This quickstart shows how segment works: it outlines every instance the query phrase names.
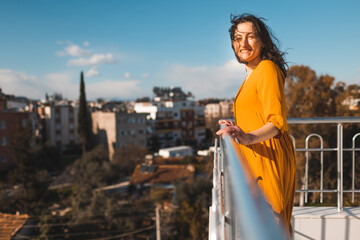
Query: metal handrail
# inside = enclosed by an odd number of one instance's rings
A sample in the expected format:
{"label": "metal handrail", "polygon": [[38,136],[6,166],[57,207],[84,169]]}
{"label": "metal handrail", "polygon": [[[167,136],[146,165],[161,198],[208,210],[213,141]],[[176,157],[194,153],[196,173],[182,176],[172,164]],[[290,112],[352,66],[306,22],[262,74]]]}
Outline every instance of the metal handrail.
{"label": "metal handrail", "polygon": [[[274,220],[269,207],[256,185],[252,183],[247,176],[247,168],[246,161],[244,161],[239,147],[228,135],[219,141],[219,147],[217,139],[215,145],[213,177],[212,204],[209,212],[210,217],[209,226],[209,239],[284,239],[281,228]],[[337,124],[337,146],[334,148],[324,148],[322,138],[318,133],[312,133],[306,137],[305,148],[296,148],[295,137],[291,136],[295,150],[298,152],[304,152],[307,156],[307,167],[308,169],[309,152],[320,152],[321,164],[321,172],[323,172],[323,153],[327,151],[333,152],[337,152],[337,189],[323,189],[323,174],[321,173],[321,184],[320,189],[308,189],[307,184],[305,189],[295,191],[299,192],[303,192],[307,195],[308,192],[320,192],[322,201],[322,193],[337,193],[337,209],[339,213],[343,208],[343,192],[352,192],[352,201],[354,201],[354,193],[360,193],[360,189],[355,189],[355,152],[360,150],[360,148],[355,147],[356,140],[360,133],[355,134],[352,139],[352,148],[343,148],[343,123],[360,123],[360,117],[335,117],[333,118],[288,118],[288,124]],[[343,190],[343,155],[344,151],[352,151],[352,188],[347,190]],[[320,148],[310,148],[308,142],[311,137],[318,137],[320,140]],[[307,176],[305,182],[309,181]]]}
{"label": "metal handrail", "polygon": [[[214,155],[213,184],[212,197],[212,205],[210,208],[209,239],[249,239],[260,240],[285,239],[283,230],[276,222],[271,212],[270,206],[265,200],[254,179],[250,177],[248,167],[238,145],[228,135],[224,139],[220,139],[220,148],[217,147],[217,140],[215,144],[216,153]],[[261,225],[261,231],[258,230]]]}
{"label": "metal handrail", "polygon": [[288,118],[287,121],[288,124],[320,124],[327,123],[325,124],[333,123],[337,124],[338,123],[360,123],[360,117],[319,117],[315,118]]}
{"label": "metal handrail", "polygon": [[[353,143],[352,148],[343,148],[343,123],[360,123],[360,117],[326,117],[324,118],[288,118],[288,124],[337,124],[337,144],[336,148],[323,148],[322,138],[319,134],[313,133],[309,134],[306,139],[306,148],[295,148],[295,151],[300,152],[306,152],[305,183],[305,189],[300,190],[296,190],[296,192],[305,192],[305,202],[307,202],[307,196],[308,192],[320,192],[320,201],[322,204],[322,194],[325,192],[337,192],[337,209],[340,213],[343,209],[343,192],[352,192],[352,202],[354,202],[354,193],[360,192],[360,189],[355,189],[355,152],[360,150],[360,148],[356,148],[355,145],[356,138],[360,136],[360,132],[354,135],[352,141]],[[326,190],[322,189],[323,185],[323,151],[337,151],[337,190]],[[321,163],[320,190],[314,189],[308,189],[308,156],[309,152],[320,152]],[[346,151],[352,151],[352,188],[348,190],[344,190],[343,183],[343,153]],[[320,138],[321,145],[320,148],[308,148],[308,142],[309,138],[313,136]],[[293,142],[294,146],[295,146],[295,138],[291,135]]]}

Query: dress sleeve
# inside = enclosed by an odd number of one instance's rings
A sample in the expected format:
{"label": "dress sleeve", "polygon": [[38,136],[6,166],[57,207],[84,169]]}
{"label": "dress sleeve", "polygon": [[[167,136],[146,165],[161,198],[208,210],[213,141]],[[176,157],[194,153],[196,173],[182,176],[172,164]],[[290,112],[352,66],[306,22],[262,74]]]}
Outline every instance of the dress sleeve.
{"label": "dress sleeve", "polygon": [[263,107],[263,112],[265,119],[266,123],[272,122],[283,134],[286,129],[284,122],[286,117],[284,87],[284,76],[280,69],[278,68],[276,64],[270,61],[266,61],[263,65],[263,68],[261,72],[261,76],[257,84],[257,89],[259,97]]}

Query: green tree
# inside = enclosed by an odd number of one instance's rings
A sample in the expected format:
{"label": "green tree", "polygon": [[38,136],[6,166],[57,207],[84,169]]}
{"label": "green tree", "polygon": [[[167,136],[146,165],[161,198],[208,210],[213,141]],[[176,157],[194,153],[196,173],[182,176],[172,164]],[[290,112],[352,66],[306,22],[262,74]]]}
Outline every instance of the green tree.
{"label": "green tree", "polygon": [[116,168],[118,172],[121,176],[119,177],[129,176],[131,175],[135,168],[137,164],[141,163],[144,159],[148,151],[144,148],[138,145],[129,145],[129,146],[117,148],[113,156],[112,165]]}
{"label": "green tree", "polygon": [[49,181],[46,170],[38,168],[38,157],[39,153],[32,146],[33,142],[32,135],[32,129],[30,125],[24,128],[17,124],[15,133],[12,137],[9,145],[9,149],[15,163],[15,167],[10,172],[8,176],[10,183],[19,185],[13,197],[1,199],[0,210],[11,212],[21,211],[30,214],[37,214],[41,212],[43,204],[46,204],[45,197]]}
{"label": "green tree", "polygon": [[90,139],[90,130],[88,114],[87,107],[86,95],[85,90],[85,86],[83,72],[81,72],[80,81],[80,96],[79,101],[78,122],[78,126],[77,130],[82,142],[83,155],[86,152],[89,145]]}
{"label": "green tree", "polygon": [[176,217],[176,219],[178,230],[178,235],[176,239],[197,239],[199,240],[208,238],[208,229],[204,226],[208,226],[208,209],[210,205],[211,193],[212,183],[211,185],[211,180],[204,178],[197,178],[191,183],[187,183],[183,182],[176,185],[176,201],[179,208],[179,212]]}
{"label": "green tree", "polygon": [[[126,233],[144,227],[142,222],[147,222],[152,223],[151,218],[155,208],[152,205],[150,215],[144,210],[142,205],[136,206],[136,201],[129,201],[129,204],[119,204],[119,199],[108,194],[104,191],[99,189],[100,188],[113,183],[114,179],[119,180],[115,176],[119,175],[116,169],[108,159],[108,152],[104,150],[103,146],[99,145],[87,152],[72,165],[67,170],[74,178],[76,185],[73,189],[73,193],[71,197],[71,216],[70,223],[75,223],[84,222],[80,225],[74,224],[69,228],[69,232],[74,233],[88,231],[86,232],[108,230],[111,236],[111,230],[115,230],[120,234],[122,229]],[[79,237],[76,239],[89,239]]]}
{"label": "green tree", "polygon": [[[287,105],[287,116],[296,118],[349,116],[359,115],[358,111],[354,111],[350,110],[348,105],[344,104],[344,101],[350,98],[359,98],[359,86],[355,85],[346,86],[346,84],[342,82],[335,83],[335,79],[328,75],[323,75],[317,76],[315,71],[307,66],[291,66],[288,72],[285,89]],[[314,133],[320,134],[324,140],[324,147],[336,147],[336,126],[327,124],[302,124],[291,125],[290,123],[289,128],[290,134],[294,136],[296,140],[296,148],[305,148],[305,139],[309,134]],[[326,152],[324,154],[324,189],[332,189],[336,188],[336,155]],[[318,189],[320,184],[320,154],[315,152],[311,152],[309,162],[309,189]],[[297,177],[298,189],[304,184],[305,160],[305,154],[296,152],[297,170]],[[350,146],[347,139],[351,139],[354,134],[359,131],[359,127],[353,124],[351,125],[344,125],[344,146]],[[311,147],[316,148],[320,146],[319,140],[312,138],[309,143]],[[325,194],[324,197],[328,203],[335,199],[335,195]],[[318,200],[319,194],[310,194],[312,203]],[[346,169],[346,163],[344,160],[344,175],[352,171]]]}

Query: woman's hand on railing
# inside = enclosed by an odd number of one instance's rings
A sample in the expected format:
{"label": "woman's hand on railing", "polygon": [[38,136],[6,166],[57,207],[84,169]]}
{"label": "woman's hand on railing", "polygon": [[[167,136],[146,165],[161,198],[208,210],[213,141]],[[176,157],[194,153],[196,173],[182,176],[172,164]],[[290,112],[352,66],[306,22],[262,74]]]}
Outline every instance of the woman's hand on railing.
{"label": "woman's hand on railing", "polygon": [[220,124],[218,125],[231,126],[235,126],[235,123],[233,121],[225,119],[220,119],[218,123]]}
{"label": "woman's hand on railing", "polygon": [[[225,125],[227,126],[221,129],[216,132],[217,135],[221,135],[223,138],[227,135],[231,137],[239,143],[245,145],[249,144],[251,141],[251,135],[245,133],[240,127],[233,125]],[[228,120],[226,120],[232,123],[230,123],[228,124],[234,123]],[[221,124],[224,125],[226,124]]]}
{"label": "woman's hand on railing", "polygon": [[[226,135],[228,135],[235,139],[237,142],[243,145],[248,145],[258,143],[269,139],[280,134],[281,134],[280,130],[276,128],[274,124],[271,121],[260,128],[248,133],[245,133],[240,127],[230,124],[234,123],[228,120],[221,120],[225,122],[224,123],[225,127],[215,133],[218,135],[220,135],[223,137]],[[230,125],[225,125],[228,124]]]}

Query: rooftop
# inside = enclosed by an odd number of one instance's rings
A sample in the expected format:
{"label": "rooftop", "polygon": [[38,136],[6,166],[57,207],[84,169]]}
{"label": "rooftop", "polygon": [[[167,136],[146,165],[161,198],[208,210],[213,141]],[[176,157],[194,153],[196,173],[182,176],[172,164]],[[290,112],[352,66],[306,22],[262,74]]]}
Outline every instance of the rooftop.
{"label": "rooftop", "polygon": [[15,214],[17,215],[12,214],[0,213],[0,239],[11,239],[23,226],[26,222],[29,217],[28,215],[21,215]]}

